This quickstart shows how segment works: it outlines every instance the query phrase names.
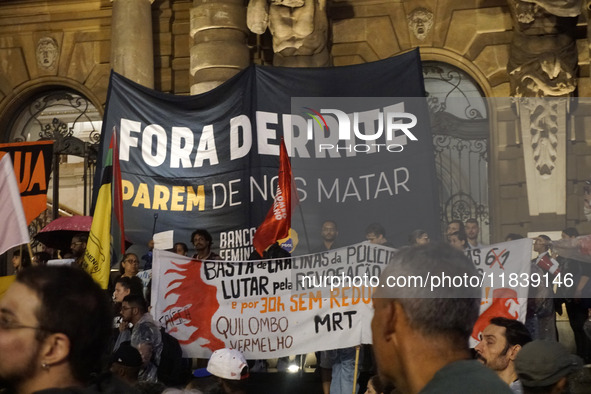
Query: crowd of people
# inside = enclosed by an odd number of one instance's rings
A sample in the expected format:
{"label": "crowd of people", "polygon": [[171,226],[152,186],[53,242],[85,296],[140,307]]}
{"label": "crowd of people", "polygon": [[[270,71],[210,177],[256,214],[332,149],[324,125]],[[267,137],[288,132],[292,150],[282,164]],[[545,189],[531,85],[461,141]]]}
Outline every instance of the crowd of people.
{"label": "crowd of people", "polygon": [[[361,387],[368,393],[456,393],[568,393],[574,374],[591,361],[591,341],[585,331],[589,308],[585,295],[591,273],[586,264],[552,254],[550,238],[540,235],[532,243],[538,256],[530,262],[531,269],[549,273],[568,272],[576,273],[577,280],[571,291],[558,294],[530,294],[525,322],[498,316],[491,318],[481,335],[479,344],[470,349],[469,339],[480,310],[480,289],[474,288],[469,296],[432,298],[424,288],[402,289],[379,285],[373,295],[375,312],[372,322],[373,345],[329,350],[316,353],[323,394],[358,393]],[[72,266],[46,266],[49,255],[34,254],[32,263],[25,253],[14,253],[16,280],[0,300],[0,393],[26,394],[31,393],[246,393],[250,365],[238,350],[220,349],[214,352],[205,367],[171,380],[162,373],[168,336],[150,314],[149,284],[139,278],[140,258],[134,253],[125,254],[107,292],[102,290],[78,264],[86,246],[87,236],[79,233],[71,241]],[[447,226],[446,243],[431,243],[428,232],[418,229],[409,234],[407,247],[401,247],[381,275],[380,281],[389,275],[418,275],[444,268],[448,275],[478,274],[464,251],[484,247],[480,239],[478,221],[470,219],[465,222],[454,220]],[[561,312],[564,303],[574,333],[577,355],[572,354],[558,342],[555,315]],[[220,260],[213,250],[213,238],[207,230],[197,229],[191,235],[195,259]],[[328,219],[321,225],[321,251],[339,248],[337,222]],[[383,226],[375,222],[366,228],[366,241],[392,247]],[[185,256],[190,252],[186,244],[177,242],[171,251]],[[574,228],[566,228],[562,237],[575,237],[579,235]],[[513,233],[506,240],[521,238]]]}

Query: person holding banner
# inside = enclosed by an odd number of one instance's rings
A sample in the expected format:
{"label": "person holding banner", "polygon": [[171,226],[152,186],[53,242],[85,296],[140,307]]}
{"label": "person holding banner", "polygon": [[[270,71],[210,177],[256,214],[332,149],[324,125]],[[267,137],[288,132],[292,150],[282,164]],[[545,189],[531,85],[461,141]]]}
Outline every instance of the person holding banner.
{"label": "person holding banner", "polygon": [[194,259],[201,260],[222,260],[222,258],[216,253],[211,250],[213,245],[213,239],[211,235],[207,230],[203,229],[196,229],[191,236],[191,242],[194,246],[196,252],[193,256]]}
{"label": "person holding banner", "polygon": [[446,244],[430,244],[408,248],[404,248],[394,255],[389,265],[383,270],[373,296],[374,314],[371,324],[374,351],[380,377],[385,382],[394,384],[398,393],[429,394],[452,393],[475,394],[512,394],[510,388],[492,371],[470,357],[469,339],[479,314],[481,289],[468,284],[443,288],[434,293],[428,286],[409,286],[405,287],[391,286],[391,278],[439,276],[444,272],[451,277],[479,277],[478,272],[472,262],[460,251]]}

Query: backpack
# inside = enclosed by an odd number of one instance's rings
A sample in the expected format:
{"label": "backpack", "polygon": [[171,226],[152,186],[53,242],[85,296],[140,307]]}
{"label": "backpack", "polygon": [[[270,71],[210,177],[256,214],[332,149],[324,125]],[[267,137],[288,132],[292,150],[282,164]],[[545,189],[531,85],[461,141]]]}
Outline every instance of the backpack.
{"label": "backpack", "polygon": [[191,375],[191,369],[190,360],[182,357],[182,350],[178,340],[168,333],[161,326],[160,330],[162,339],[162,350],[159,364],[157,366],[157,376],[159,381],[169,387],[182,386],[186,385],[190,379]]}

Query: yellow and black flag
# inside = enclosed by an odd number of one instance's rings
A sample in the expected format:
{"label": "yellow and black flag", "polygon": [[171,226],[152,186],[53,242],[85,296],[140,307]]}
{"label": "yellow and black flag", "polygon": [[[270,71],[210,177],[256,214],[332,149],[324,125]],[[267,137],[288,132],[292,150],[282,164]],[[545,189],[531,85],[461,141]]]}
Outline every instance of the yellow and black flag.
{"label": "yellow and black flag", "polygon": [[[104,162],[104,169],[100,187],[96,201],[94,213],[83,264],[83,268],[90,273],[97,283],[104,289],[108,287],[111,264],[111,252],[118,248],[111,248],[112,244],[111,230],[112,224],[116,224],[116,243],[120,243],[120,250],[124,239],[123,230],[121,185],[121,176],[118,157],[117,132],[113,130],[108,152]],[[117,216],[115,220],[111,221],[113,212]]]}

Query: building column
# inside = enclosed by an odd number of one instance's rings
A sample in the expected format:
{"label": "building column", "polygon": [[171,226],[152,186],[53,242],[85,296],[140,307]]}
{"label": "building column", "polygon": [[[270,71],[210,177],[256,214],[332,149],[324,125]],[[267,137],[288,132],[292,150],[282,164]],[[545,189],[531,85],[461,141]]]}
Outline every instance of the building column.
{"label": "building column", "polygon": [[206,92],[218,86],[248,66],[250,62],[250,53],[247,45],[246,8],[243,0],[194,0],[190,15],[190,36],[192,40],[192,46],[190,52],[191,93],[194,95]]}
{"label": "building column", "polygon": [[569,100],[576,88],[577,64],[578,60],[575,31],[577,23],[577,18],[581,11],[579,2],[568,3],[571,6],[558,7],[550,0],[541,0],[535,3],[519,0],[507,0],[513,20],[514,29],[507,69],[509,76],[512,96],[516,97],[515,102],[519,119],[524,152],[525,169],[530,216],[537,217],[543,214],[551,215],[554,226],[563,225],[566,212],[566,167],[567,119],[569,115]]}
{"label": "building column", "polygon": [[112,17],[111,62],[114,71],[137,83],[150,88],[154,88],[154,62],[151,5],[154,0],[113,0]]}

